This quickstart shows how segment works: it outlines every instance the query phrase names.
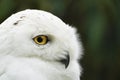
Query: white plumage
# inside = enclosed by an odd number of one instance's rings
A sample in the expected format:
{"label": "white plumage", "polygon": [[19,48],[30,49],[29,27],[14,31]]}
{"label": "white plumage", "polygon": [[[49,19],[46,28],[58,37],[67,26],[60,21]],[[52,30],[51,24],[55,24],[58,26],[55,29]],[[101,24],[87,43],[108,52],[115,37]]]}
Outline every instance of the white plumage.
{"label": "white plumage", "polygon": [[66,24],[61,20],[57,17],[47,12],[39,10],[25,10],[14,14],[7,19],[1,24],[0,25],[0,80],[79,80],[81,69],[77,61],[81,56],[81,45],[77,39],[76,30],[72,27]]}

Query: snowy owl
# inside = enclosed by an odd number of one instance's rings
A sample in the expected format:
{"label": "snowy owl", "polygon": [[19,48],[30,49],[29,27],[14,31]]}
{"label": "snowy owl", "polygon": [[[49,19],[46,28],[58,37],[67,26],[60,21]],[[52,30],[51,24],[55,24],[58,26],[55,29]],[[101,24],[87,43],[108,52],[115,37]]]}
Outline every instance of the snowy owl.
{"label": "snowy owl", "polygon": [[66,24],[60,19],[52,14],[48,12],[40,10],[32,10],[29,9],[22,11],[12,15],[2,23],[0,25],[0,80],[80,80],[79,78],[80,76],[81,68],[78,63],[78,59],[80,58],[82,53],[81,48],[81,44],[78,39],[78,37],[76,33],[76,29]]}

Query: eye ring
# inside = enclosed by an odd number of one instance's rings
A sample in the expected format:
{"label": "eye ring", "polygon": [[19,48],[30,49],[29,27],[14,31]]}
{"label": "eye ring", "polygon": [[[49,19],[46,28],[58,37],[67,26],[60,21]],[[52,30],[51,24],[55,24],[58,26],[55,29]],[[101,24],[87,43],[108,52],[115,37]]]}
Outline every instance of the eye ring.
{"label": "eye ring", "polygon": [[40,35],[33,38],[33,39],[36,44],[43,45],[47,44],[49,40],[47,36],[45,35]]}

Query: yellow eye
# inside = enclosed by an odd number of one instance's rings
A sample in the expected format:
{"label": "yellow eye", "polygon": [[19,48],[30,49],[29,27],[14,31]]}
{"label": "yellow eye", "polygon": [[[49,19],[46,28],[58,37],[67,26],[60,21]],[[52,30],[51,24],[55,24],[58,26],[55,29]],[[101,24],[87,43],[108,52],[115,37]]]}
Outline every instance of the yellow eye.
{"label": "yellow eye", "polygon": [[48,40],[49,41],[47,36],[43,35],[38,35],[40,36],[37,36],[34,38],[33,39],[36,44],[43,45],[47,44]]}

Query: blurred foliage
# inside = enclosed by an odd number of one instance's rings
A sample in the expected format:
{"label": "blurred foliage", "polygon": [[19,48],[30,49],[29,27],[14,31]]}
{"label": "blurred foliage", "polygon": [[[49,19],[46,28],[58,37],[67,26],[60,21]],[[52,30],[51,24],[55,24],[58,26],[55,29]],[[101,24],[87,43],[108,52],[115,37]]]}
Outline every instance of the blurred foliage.
{"label": "blurred foliage", "polygon": [[81,77],[81,80],[120,80],[120,0],[23,0],[0,0],[0,21],[1,23],[8,17],[12,14],[21,10],[28,9],[28,8],[35,9],[40,9],[45,10],[51,12],[62,19],[64,22],[68,23],[73,26],[77,26],[75,27],[78,28],[78,31],[81,35],[81,41],[83,42],[84,52],[83,59],[80,61],[84,70],[83,69],[83,73]]}

